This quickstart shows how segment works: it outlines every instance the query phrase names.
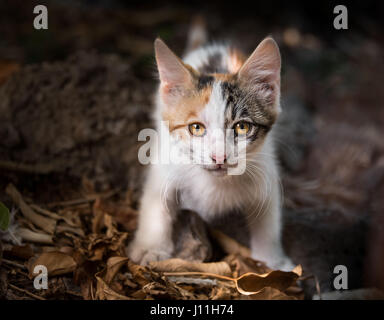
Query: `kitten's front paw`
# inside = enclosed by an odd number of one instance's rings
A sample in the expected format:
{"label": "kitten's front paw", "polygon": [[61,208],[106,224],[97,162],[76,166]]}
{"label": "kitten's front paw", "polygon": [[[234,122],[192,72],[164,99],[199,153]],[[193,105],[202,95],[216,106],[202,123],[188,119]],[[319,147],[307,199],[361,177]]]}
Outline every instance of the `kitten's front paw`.
{"label": "kitten's front paw", "polygon": [[272,268],[274,270],[288,271],[292,271],[293,270],[295,266],[290,259],[291,258],[286,257],[282,257],[279,259],[274,260],[269,263],[267,262],[268,267]]}
{"label": "kitten's front paw", "polygon": [[288,271],[292,271],[293,270],[295,266],[290,259],[290,258],[283,254],[276,254],[265,256],[266,255],[261,256],[257,254],[252,254],[253,259],[265,262],[268,267],[274,270]]}
{"label": "kitten's front paw", "polygon": [[147,265],[152,261],[156,261],[165,260],[171,258],[171,256],[172,250],[159,248],[150,248],[139,245],[134,242],[127,248],[127,253],[131,260],[141,265]]}

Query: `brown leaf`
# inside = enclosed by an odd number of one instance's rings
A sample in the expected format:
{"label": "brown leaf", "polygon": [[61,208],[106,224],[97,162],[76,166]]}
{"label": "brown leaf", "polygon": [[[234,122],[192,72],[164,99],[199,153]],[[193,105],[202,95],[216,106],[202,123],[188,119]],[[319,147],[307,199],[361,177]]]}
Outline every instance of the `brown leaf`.
{"label": "brown leaf", "polygon": [[129,259],[125,257],[112,257],[108,259],[107,264],[105,276],[103,277],[106,282],[106,283],[110,284],[118,271],[119,271],[122,266],[127,263]]}
{"label": "brown leaf", "polygon": [[233,276],[238,277],[246,273],[252,272],[255,273],[260,274],[264,274],[270,271],[272,271],[263,262],[255,260],[249,257],[245,257],[238,254],[233,254],[226,256],[223,260],[227,262],[229,264],[233,271]]}
{"label": "brown leaf", "polygon": [[137,228],[137,220],[138,214],[137,210],[133,209],[131,206],[131,201],[126,200],[119,203],[102,201],[100,203],[100,209],[106,212],[112,216],[117,223],[123,226],[124,230],[131,232],[135,231]]}
{"label": "brown leaf", "polygon": [[109,287],[107,283],[98,275],[96,275],[97,283],[97,287],[96,296],[98,299],[105,300],[129,300],[129,298],[125,296],[118,293]]}
{"label": "brown leaf", "polygon": [[29,277],[32,278],[36,275],[33,272],[35,266],[39,265],[43,265],[47,268],[49,276],[54,276],[69,273],[74,271],[77,265],[74,259],[70,256],[61,252],[56,251],[52,252],[46,252],[41,254],[37,256],[32,257],[28,262]]}
{"label": "brown leaf", "polygon": [[36,213],[24,200],[22,196],[13,184],[9,184],[6,188],[6,193],[11,197],[13,201],[20,209],[23,215],[34,224],[39,227],[43,230],[50,234],[54,233],[56,225],[56,220],[41,215]]}
{"label": "brown leaf", "polygon": [[105,211],[101,210],[99,204],[100,204],[100,200],[98,197],[94,203],[92,209],[94,216],[94,217],[92,220],[92,232],[96,234],[100,233],[101,230],[103,226],[104,220]]}
{"label": "brown leaf", "polygon": [[132,275],[133,279],[133,281],[137,283],[141,286],[148,284],[151,279],[150,270],[146,267],[139,265],[136,264],[129,260],[127,264],[128,270]]}
{"label": "brown leaf", "polygon": [[45,244],[53,244],[53,241],[52,236],[44,233],[40,233],[32,231],[30,229],[19,227],[16,231],[16,235],[20,236],[23,240],[36,243]]}
{"label": "brown leaf", "polygon": [[231,299],[233,295],[233,292],[230,288],[222,286],[220,287],[214,287],[211,293],[210,299],[215,300],[224,300]]}
{"label": "brown leaf", "polygon": [[111,287],[117,288],[121,288],[121,285],[116,282],[112,283],[116,275],[123,265],[124,266],[130,260],[125,257],[112,257],[108,259],[106,268],[102,271],[96,274],[95,276],[97,280],[97,284],[96,297],[100,299],[111,300],[128,300],[129,298],[119,293]]}
{"label": "brown leaf", "polygon": [[232,274],[229,266],[227,262],[222,261],[218,262],[207,263],[193,262],[175,258],[176,259],[171,259],[160,261],[154,262],[150,262],[149,267],[155,271],[162,272],[195,272],[210,273],[219,275],[228,276]]}
{"label": "brown leaf", "polygon": [[270,287],[278,290],[283,291],[295,283],[302,273],[302,269],[300,265],[291,272],[287,272],[278,270],[274,271],[261,275],[254,273],[247,273],[243,275],[236,279],[236,286],[238,290],[241,294],[248,295],[252,295],[258,293],[266,287]]}

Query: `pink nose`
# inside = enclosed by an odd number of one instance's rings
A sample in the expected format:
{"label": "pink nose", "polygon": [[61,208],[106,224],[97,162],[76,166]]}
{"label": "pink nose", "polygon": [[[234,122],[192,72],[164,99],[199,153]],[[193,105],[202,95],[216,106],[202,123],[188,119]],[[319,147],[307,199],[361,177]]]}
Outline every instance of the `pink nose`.
{"label": "pink nose", "polygon": [[213,154],[212,153],[211,157],[214,162],[222,164],[226,161],[226,155],[224,154],[219,155]]}

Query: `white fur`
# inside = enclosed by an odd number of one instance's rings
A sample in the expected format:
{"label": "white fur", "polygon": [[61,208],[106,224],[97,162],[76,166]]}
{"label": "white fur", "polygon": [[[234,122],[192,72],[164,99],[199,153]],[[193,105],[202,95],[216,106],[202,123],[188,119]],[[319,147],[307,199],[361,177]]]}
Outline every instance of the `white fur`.
{"label": "white fur", "polygon": [[[134,261],[145,264],[152,260],[158,260],[170,258],[173,252],[172,233],[172,222],[179,209],[190,209],[196,211],[206,222],[218,215],[227,213],[233,210],[242,210],[248,217],[251,238],[250,243],[253,258],[264,261],[271,267],[285,270],[289,270],[294,266],[285,255],[281,246],[280,233],[280,218],[281,212],[279,174],[274,155],[273,130],[267,136],[263,144],[258,149],[246,154],[249,165],[245,174],[238,176],[217,177],[198,165],[190,164],[186,165],[164,164],[151,165],[148,174],[141,203],[138,228],[134,240],[129,249],[129,255]],[[209,125],[208,132],[215,128],[221,130],[224,126],[224,103],[219,83],[214,85],[209,102],[200,115]],[[220,51],[225,59],[228,54],[227,47],[215,45],[191,52],[183,61],[196,68],[207,61],[207,57],[214,51]],[[161,110],[165,107],[158,94],[156,102],[156,115],[157,127],[160,132]],[[205,138],[210,146],[214,144],[215,137],[209,134]],[[172,136],[163,138],[171,138],[175,144],[178,137]],[[209,153],[203,156],[209,159]]]}

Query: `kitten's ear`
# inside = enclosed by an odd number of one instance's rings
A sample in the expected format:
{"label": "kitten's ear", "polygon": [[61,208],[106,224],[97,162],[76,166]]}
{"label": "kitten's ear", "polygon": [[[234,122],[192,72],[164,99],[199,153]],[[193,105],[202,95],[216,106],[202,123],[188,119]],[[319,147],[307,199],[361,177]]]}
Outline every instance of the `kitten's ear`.
{"label": "kitten's ear", "polygon": [[275,104],[279,98],[280,86],[280,79],[281,59],[279,49],[275,41],[271,38],[267,38],[262,41],[243,65],[239,71],[238,76],[243,83],[252,90],[252,89],[257,90],[264,95],[269,100]]}
{"label": "kitten's ear", "polygon": [[184,87],[191,83],[191,75],[190,71],[186,68],[181,59],[176,56],[161,39],[157,38],[154,43],[155,47],[155,54],[162,88],[165,92],[169,92],[173,89],[177,88]]}

